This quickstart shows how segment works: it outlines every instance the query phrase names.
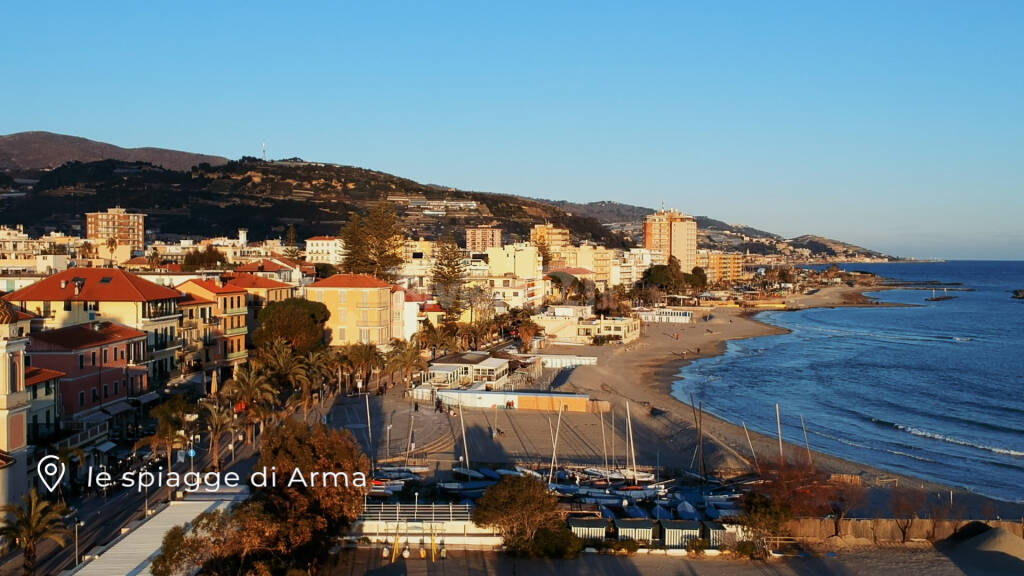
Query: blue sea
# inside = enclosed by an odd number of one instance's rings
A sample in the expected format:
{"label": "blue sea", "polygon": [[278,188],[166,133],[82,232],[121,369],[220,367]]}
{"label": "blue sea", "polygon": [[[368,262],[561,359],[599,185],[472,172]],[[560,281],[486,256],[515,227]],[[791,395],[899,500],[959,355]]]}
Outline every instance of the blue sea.
{"label": "blue sea", "polygon": [[776,431],[774,403],[780,403],[784,440],[803,445],[800,415],[805,418],[811,448],[890,471],[964,488],[1005,501],[1024,502],[1024,302],[1010,298],[1013,289],[1024,289],[1024,262],[954,261],[937,263],[849,264],[843,269],[871,271],[892,280],[959,282],[974,292],[950,292],[957,299],[926,303],[931,291],[897,289],[868,294],[886,301],[912,304],[916,307],[815,309],[792,312],[762,312],[757,319],[791,330],[789,334],[729,342],[724,355],[697,360],[683,369],[672,393],[686,403],[691,393],[714,415],[775,437]]}

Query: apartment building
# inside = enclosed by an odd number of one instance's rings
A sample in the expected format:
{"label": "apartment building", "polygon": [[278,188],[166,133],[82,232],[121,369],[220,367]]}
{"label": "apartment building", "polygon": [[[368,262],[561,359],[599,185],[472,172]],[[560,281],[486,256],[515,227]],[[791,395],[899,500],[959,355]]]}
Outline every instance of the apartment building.
{"label": "apartment building", "polygon": [[340,266],[344,260],[345,254],[345,249],[343,240],[339,237],[333,236],[317,236],[306,239],[305,244],[305,261],[315,264],[321,263],[336,266]]}
{"label": "apartment building", "polygon": [[216,351],[213,356],[216,367],[221,369],[223,378],[229,377],[234,367],[247,362],[248,357],[245,342],[248,331],[246,320],[248,312],[246,301],[247,293],[245,289],[227,284],[219,279],[192,279],[175,287],[179,291],[213,303],[211,310],[215,322],[210,329]]}
{"label": "apartment building", "polygon": [[333,347],[357,343],[367,343],[385,347],[394,338],[401,337],[404,331],[404,313],[405,295],[403,290],[374,277],[360,274],[337,274],[304,287],[305,299],[324,304],[330,313],[326,326],[326,342]]}
{"label": "apartment building", "polygon": [[570,233],[568,229],[560,228],[550,224],[537,224],[531,229],[530,236],[530,243],[536,246],[539,242],[547,245],[549,249],[554,249],[564,247],[570,245]]}
{"label": "apartment building", "polygon": [[644,248],[654,251],[660,251],[663,256],[653,264],[666,264],[671,257],[675,257],[679,261],[682,272],[689,273],[697,264],[696,256],[697,248],[697,226],[696,221],[693,217],[674,210],[661,210],[647,216],[644,223]]}
{"label": "apartment building", "polygon": [[743,272],[744,254],[738,253],[726,253],[718,251],[698,250],[697,255],[697,266],[704,270],[709,284],[732,283],[741,280],[744,276]]}
{"label": "apartment building", "polygon": [[492,226],[466,227],[466,249],[471,253],[485,253],[489,247],[502,247],[502,232],[500,228]]}
{"label": "apartment building", "polygon": [[247,316],[246,323],[248,328],[247,341],[249,343],[252,332],[259,328],[258,316],[260,311],[269,304],[282,301],[296,296],[297,287],[272,279],[246,274],[239,274],[227,280],[229,286],[243,289],[246,293]]}
{"label": "apartment building", "polygon": [[28,463],[27,419],[30,408],[30,393],[26,390],[25,373],[25,351],[27,347],[31,316],[17,310],[8,302],[0,300],[0,506],[18,502],[22,495],[28,491],[30,473]]}
{"label": "apartment building", "polygon": [[107,255],[108,243],[112,239],[117,242],[111,258],[118,262],[127,260],[134,256],[143,255],[145,250],[145,214],[137,213],[130,213],[119,207],[114,207],[104,212],[86,213],[86,238],[101,255]]}
{"label": "apartment building", "polygon": [[155,383],[164,383],[176,369],[178,351],[182,343],[178,332],[182,315],[178,307],[179,291],[159,285],[119,269],[109,268],[73,268],[42,279],[2,297],[35,317],[32,322],[33,330],[50,330],[101,321],[118,324],[144,332],[147,340],[144,360],[149,370],[149,379]]}
{"label": "apartment building", "polygon": [[124,437],[135,431],[140,422],[137,408],[140,404],[157,399],[154,394],[144,397],[150,390],[145,363],[147,336],[145,332],[114,323],[97,321],[53,330],[31,333],[29,349],[31,366],[62,372],[57,399],[57,411],[64,426],[73,429],[106,422],[112,436]]}
{"label": "apartment building", "polygon": [[177,302],[182,315],[181,334],[183,342],[179,359],[182,373],[208,372],[216,369],[220,359],[220,350],[215,339],[219,322],[214,313],[215,302],[186,292]]}

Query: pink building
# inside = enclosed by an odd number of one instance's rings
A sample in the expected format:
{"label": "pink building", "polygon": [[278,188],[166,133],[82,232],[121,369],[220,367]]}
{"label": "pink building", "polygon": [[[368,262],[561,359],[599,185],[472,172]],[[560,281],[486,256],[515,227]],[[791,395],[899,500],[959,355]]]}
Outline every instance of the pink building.
{"label": "pink building", "polygon": [[63,372],[57,392],[56,408],[63,427],[77,429],[107,421],[114,436],[123,435],[138,423],[136,407],[156,399],[156,393],[149,390],[145,360],[147,333],[111,322],[93,322],[59,329],[31,334],[27,355],[32,366]]}

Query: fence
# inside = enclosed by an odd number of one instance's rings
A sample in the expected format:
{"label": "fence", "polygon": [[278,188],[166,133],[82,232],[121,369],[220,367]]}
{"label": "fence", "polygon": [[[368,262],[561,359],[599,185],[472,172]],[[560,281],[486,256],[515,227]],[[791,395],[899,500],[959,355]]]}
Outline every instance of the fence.
{"label": "fence", "polygon": [[[870,540],[874,542],[900,542],[904,539],[895,519],[881,518],[879,519],[843,519],[840,523],[840,535]],[[919,518],[913,520],[907,532],[907,540],[939,540],[949,537],[959,528],[972,520],[936,520]],[[821,540],[832,536],[836,533],[833,519],[799,518],[787,523],[786,530],[793,538],[809,540]],[[987,522],[992,528],[1001,527],[1021,538],[1024,530],[1023,522],[998,521]]]}

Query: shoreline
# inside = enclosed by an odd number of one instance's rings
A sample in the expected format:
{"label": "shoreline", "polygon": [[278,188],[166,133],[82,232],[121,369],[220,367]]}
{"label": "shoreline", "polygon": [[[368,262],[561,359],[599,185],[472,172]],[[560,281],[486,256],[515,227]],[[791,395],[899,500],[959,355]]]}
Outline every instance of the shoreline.
{"label": "shoreline", "polygon": [[[638,432],[639,445],[674,449],[672,457],[638,448],[638,457],[654,463],[654,455],[662,462],[688,469],[696,442],[693,407],[672,395],[680,370],[694,360],[724,354],[729,340],[739,340],[790,333],[785,329],[763,322],[755,318],[760,311],[720,307],[709,322],[695,322],[680,328],[670,325],[648,325],[640,339],[625,346],[609,347],[587,347],[587,353],[599,356],[598,366],[579,367],[571,373],[564,389],[589,394],[592,398],[612,401],[618,411],[627,400],[657,408],[659,415],[634,418],[634,427],[639,422],[644,429]],[[878,486],[880,480],[925,490],[938,500],[938,494],[956,494],[960,503],[976,518],[984,506],[995,504],[1001,515],[1019,517],[1024,511],[1024,505],[988,497],[966,489],[889,471],[811,449],[814,468],[827,473],[860,475],[868,486]],[[742,423],[734,423],[704,411],[703,422],[705,460],[709,470],[754,470],[750,444],[761,461],[778,461],[778,437],[750,431],[749,445]],[[871,306],[902,307],[900,303],[885,303],[864,294],[898,288],[880,286],[826,287],[811,295],[801,295],[788,299],[786,311],[809,309]],[[786,465],[807,463],[807,449],[802,445],[783,440]],[[580,353],[579,347],[556,347],[551,352]],[[628,382],[625,386],[611,387],[601,380]]]}

